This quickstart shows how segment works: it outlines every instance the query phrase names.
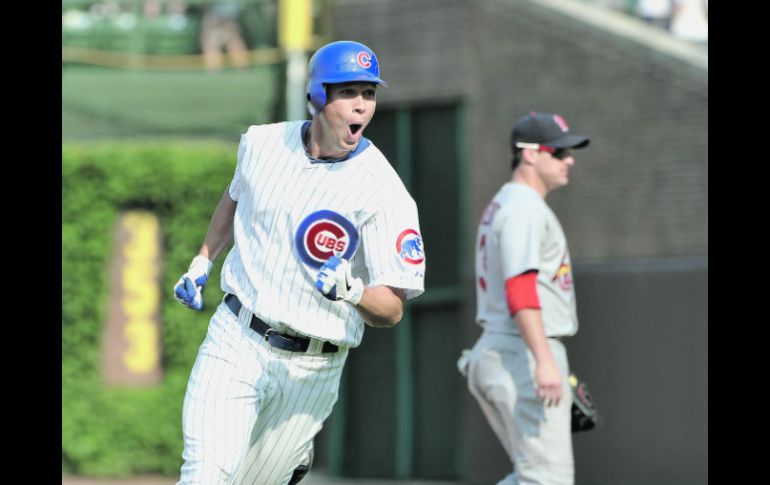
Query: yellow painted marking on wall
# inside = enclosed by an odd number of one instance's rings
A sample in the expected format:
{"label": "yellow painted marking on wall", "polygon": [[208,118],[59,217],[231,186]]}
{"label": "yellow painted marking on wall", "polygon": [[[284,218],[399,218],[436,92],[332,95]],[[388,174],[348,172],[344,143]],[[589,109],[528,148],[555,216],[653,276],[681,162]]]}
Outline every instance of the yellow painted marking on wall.
{"label": "yellow painted marking on wall", "polygon": [[130,320],[124,329],[124,334],[129,343],[129,347],[125,352],[123,356],[123,361],[127,368],[136,373],[146,373],[152,371],[159,363],[159,356],[157,350],[158,339],[159,337],[157,327],[153,321],[148,319],[139,319],[135,318]]}
{"label": "yellow painted marking on wall", "polygon": [[125,261],[122,273],[123,295],[121,305],[127,319],[123,333],[128,342],[128,347],[121,358],[127,369],[138,374],[150,372],[159,364],[160,358],[158,352],[159,330],[153,317],[159,309],[160,293],[157,283],[157,270],[155,259],[159,253],[158,240],[159,225],[156,216],[142,212],[127,213],[122,222],[123,228],[129,233],[129,239],[122,250]]}

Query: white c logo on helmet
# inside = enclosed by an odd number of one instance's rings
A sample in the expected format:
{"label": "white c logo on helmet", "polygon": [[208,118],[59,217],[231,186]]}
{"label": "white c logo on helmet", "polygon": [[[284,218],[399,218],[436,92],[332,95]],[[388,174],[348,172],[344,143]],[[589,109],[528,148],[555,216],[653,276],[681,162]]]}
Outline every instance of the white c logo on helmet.
{"label": "white c logo on helmet", "polygon": [[364,51],[357,53],[356,59],[357,63],[364,68],[367,69],[372,66],[371,65],[371,55],[368,53]]}

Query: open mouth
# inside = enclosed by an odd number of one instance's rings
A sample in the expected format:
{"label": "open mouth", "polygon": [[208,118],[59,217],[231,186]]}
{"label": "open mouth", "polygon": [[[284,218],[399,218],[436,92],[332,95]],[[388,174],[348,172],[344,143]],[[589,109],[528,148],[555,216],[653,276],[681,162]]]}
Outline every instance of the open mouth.
{"label": "open mouth", "polygon": [[356,135],[362,127],[364,125],[360,124],[350,124],[349,127],[350,131],[352,135]]}

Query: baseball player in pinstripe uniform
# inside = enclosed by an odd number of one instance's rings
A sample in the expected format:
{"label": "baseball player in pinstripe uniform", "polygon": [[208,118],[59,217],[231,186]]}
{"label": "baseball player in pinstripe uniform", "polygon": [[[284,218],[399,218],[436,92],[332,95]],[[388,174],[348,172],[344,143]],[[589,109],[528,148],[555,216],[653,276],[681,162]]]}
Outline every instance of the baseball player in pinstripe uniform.
{"label": "baseball player in pinstripe uniform", "polygon": [[213,261],[232,243],[222,269],[221,285],[225,296],[213,315],[190,376],[183,408],[184,457],[179,484],[283,485],[299,481],[312,460],[313,441],[337,399],[341,373],[349,350],[360,344],[366,324],[375,327],[394,327],[401,319],[405,301],[424,292],[425,256],[420,232],[416,204],[382,153],[362,134],[375,112],[377,87],[383,84],[375,54],[363,44],[342,40],[320,48],[310,60],[307,94],[312,120],[252,126],[241,136],[236,171],[214,212],[202,247],[173,290],[178,301],[194,309],[202,309],[202,295]]}
{"label": "baseball player in pinstripe uniform", "polygon": [[500,481],[497,485],[570,485],[574,483],[574,467],[571,436],[571,411],[572,397],[568,382],[569,365],[562,338],[574,335],[578,327],[574,289],[569,251],[561,225],[544,199],[553,190],[568,184],[569,169],[576,163],[572,150],[588,146],[588,137],[571,134],[565,120],[557,114],[533,112],[515,122],[511,135],[513,176],[510,181],[502,186],[484,212],[478,230],[476,249],[477,305],[477,323],[484,329],[473,349],[464,351],[458,363],[459,370],[467,376],[469,388],[514,465],[514,471]]}

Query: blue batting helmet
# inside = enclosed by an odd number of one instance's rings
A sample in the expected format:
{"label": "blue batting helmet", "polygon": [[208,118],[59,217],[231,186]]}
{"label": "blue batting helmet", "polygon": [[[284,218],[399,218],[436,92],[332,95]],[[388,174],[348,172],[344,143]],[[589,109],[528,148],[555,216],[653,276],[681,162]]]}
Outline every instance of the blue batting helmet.
{"label": "blue batting helmet", "polygon": [[311,107],[311,114],[315,114],[313,110],[320,113],[327,101],[325,84],[330,84],[350,82],[370,82],[376,84],[387,85],[383,80],[379,78],[379,64],[373,51],[363,44],[352,41],[336,41],[322,47],[314,53],[309,62],[308,73],[307,94]]}

